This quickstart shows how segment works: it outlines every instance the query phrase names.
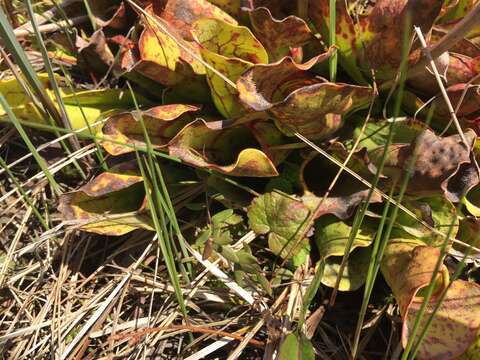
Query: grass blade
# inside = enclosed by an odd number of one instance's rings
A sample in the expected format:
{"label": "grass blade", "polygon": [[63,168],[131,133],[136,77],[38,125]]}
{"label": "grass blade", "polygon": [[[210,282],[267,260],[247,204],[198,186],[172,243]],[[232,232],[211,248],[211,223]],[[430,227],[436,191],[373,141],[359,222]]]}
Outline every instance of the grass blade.
{"label": "grass blade", "polygon": [[[336,0],[329,0],[329,46],[335,46],[336,42]],[[337,57],[338,55],[336,49],[329,59],[329,73],[331,82],[335,82],[336,78],[337,70],[337,61],[338,61]]]}
{"label": "grass blade", "polygon": [[57,195],[61,195],[61,189],[59,185],[56,181],[53,176],[50,172],[46,163],[44,159],[40,156],[35,147],[30,140],[28,135],[25,131],[8,104],[6,100],[2,94],[0,94],[0,105],[2,106],[8,117],[15,127],[35,159],[47,178],[54,191]]}

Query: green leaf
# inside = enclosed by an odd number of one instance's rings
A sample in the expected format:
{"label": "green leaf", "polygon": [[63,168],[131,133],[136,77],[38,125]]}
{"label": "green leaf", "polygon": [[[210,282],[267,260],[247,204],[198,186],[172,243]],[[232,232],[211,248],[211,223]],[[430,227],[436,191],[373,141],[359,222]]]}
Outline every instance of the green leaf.
{"label": "green leaf", "polygon": [[[362,120],[357,127],[355,127],[351,144],[352,144],[360,137],[359,147],[364,147],[369,151],[384,145],[387,141],[391,125],[393,119],[368,122],[362,135],[361,130],[363,119]],[[420,121],[409,118],[397,118],[393,127],[392,143],[411,143],[421,132],[427,128],[426,124]]]}
{"label": "green leaf", "polygon": [[300,237],[308,219],[310,214],[310,210],[301,201],[276,192],[271,192],[257,197],[252,203],[248,210],[249,226],[258,234],[268,234],[268,245],[270,250],[275,254],[285,258],[294,256],[297,258],[296,263],[301,263],[310,250],[308,239]]}
{"label": "green leaf", "polygon": [[243,274],[243,278],[248,275],[252,280],[259,283],[266,292],[270,295],[272,294],[272,290],[270,285],[268,281],[264,275],[262,270],[258,263],[257,259],[251,252],[248,246],[245,246],[244,249],[235,251],[229,245],[221,247],[221,253],[224,257],[232,262],[236,265],[237,271],[237,275],[241,275],[238,271],[239,268]]}
{"label": "green leaf", "polygon": [[[325,270],[321,281],[325,285],[331,287],[335,286],[339,268],[351,233],[352,227],[332,216],[321,216],[315,223],[315,240],[321,257],[325,259]],[[339,285],[339,291],[353,291],[359,288],[365,281],[370,259],[371,250],[369,247],[373,240],[376,231],[373,226],[364,221],[356,236],[350,249],[350,254]]]}
{"label": "green leaf", "polygon": [[[163,84],[169,86],[177,84],[189,78],[195,77],[195,74],[201,75],[206,73],[202,64],[195,59],[187,52],[178,46],[177,42],[164,32],[162,28],[152,20],[147,20],[146,27],[139,38],[138,47],[140,59],[146,65],[136,66],[138,71]],[[191,52],[199,54],[198,49],[192,45],[185,44]]]}
{"label": "green leaf", "polygon": [[[455,207],[451,202],[444,198],[436,197],[421,198],[414,200],[407,200],[403,202],[403,205],[413,212],[420,219],[424,221],[432,227],[444,234],[448,233],[450,227],[453,226],[451,236],[455,237],[458,230],[459,222]],[[402,238],[406,237],[420,240],[425,242],[426,244],[434,246],[442,243],[443,238],[417,221],[417,220],[403,212],[399,212],[396,219],[396,224],[391,236]]]}
{"label": "green leaf", "polygon": [[[195,39],[200,46],[200,51],[203,59],[210,65],[233,83],[248,69],[256,63],[268,63],[268,56],[262,45],[247,27],[232,25],[222,21],[214,19],[200,19],[195,22],[192,27],[192,33]],[[225,82],[225,79],[219,76],[209,68],[206,68],[207,78],[214,103],[220,113],[226,117],[233,117],[244,113],[245,111],[238,100],[238,96],[234,86]]]}
{"label": "green leaf", "polygon": [[294,333],[291,333],[286,336],[280,347],[278,356],[279,360],[314,360],[315,356],[314,349],[312,343],[302,334],[299,335]]}

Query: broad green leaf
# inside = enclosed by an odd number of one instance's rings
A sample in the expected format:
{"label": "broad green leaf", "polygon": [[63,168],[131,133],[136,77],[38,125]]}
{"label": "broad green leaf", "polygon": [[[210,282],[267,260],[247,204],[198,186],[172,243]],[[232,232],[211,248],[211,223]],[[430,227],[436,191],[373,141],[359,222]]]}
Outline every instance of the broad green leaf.
{"label": "broad green leaf", "polygon": [[268,8],[264,7],[259,7],[249,11],[250,19],[253,31],[257,37],[265,47],[268,52],[270,62],[275,62],[286,56],[292,55],[291,48],[302,46],[314,38],[306,22],[300,18],[292,15],[280,20],[273,17]]}
{"label": "broad green leaf", "polygon": [[[262,45],[247,27],[232,25],[222,21],[214,19],[201,19],[194,22],[192,29],[192,34],[199,45],[202,57],[206,62],[231,81],[234,82],[248,69],[256,63],[268,63],[268,56]],[[208,66],[206,69],[208,81],[214,103],[220,113],[226,117],[231,117],[242,114],[244,110],[238,100],[238,96],[236,90],[221,77],[214,73]]]}
{"label": "broad green leaf", "polygon": [[247,127],[240,126],[227,128],[218,127],[218,123],[208,123],[201,119],[198,119],[183,128],[168,144],[168,149],[171,156],[176,156],[186,163],[197,167],[214,169],[223,173],[236,176],[267,177],[279,175],[274,165],[265,153],[254,147],[258,146],[258,143]]}
{"label": "broad green leaf", "polygon": [[[418,218],[424,221],[432,227],[444,234],[449,233],[450,226],[453,226],[451,237],[454,238],[457,234],[459,223],[455,207],[452,203],[443,197],[438,196],[404,201],[403,205],[413,212]],[[411,237],[423,241],[427,244],[433,246],[439,245],[443,242],[443,238],[420,223],[415,219],[404,212],[399,212],[396,219],[396,228],[393,232],[393,237]]]}
{"label": "broad green leaf", "polygon": [[[182,128],[193,120],[191,113],[198,111],[198,107],[190,105],[176,104],[157,106],[139,113],[135,111],[122,113],[109,117],[102,128],[101,134],[105,140],[102,144],[106,151],[112,155],[119,155],[134,151],[134,146],[146,146],[146,142],[141,122],[143,120],[146,129],[150,140],[154,148],[160,148],[165,147],[168,143]],[[122,143],[126,144],[131,146],[124,146]]]}
{"label": "broad green leaf", "polygon": [[107,172],[103,173],[76,191],[62,195],[59,208],[64,220],[71,221],[83,230],[106,235],[122,235],[136,229],[144,229],[153,230],[151,219],[146,209],[144,184],[141,176],[133,163],[125,163],[112,168]]}
{"label": "broad green leaf", "polygon": [[[161,83],[168,86],[175,85],[188,79],[192,80],[197,75],[205,74],[205,70],[202,64],[192,57],[191,53],[199,55],[198,49],[194,43],[190,43],[179,37],[174,39],[164,31],[162,27],[157,24],[158,22],[175,34],[175,30],[170,27],[168,23],[153,15],[157,22],[150,19],[145,20],[146,27],[139,38],[138,47],[141,64],[135,64],[136,70]],[[190,50],[188,52],[178,45],[179,41]],[[188,83],[183,84],[188,86]]]}
{"label": "broad green leaf", "polygon": [[278,357],[279,360],[315,360],[315,355],[312,343],[303,334],[289,333],[285,338],[280,346]]}
{"label": "broad green leaf", "polygon": [[249,226],[258,234],[268,234],[268,245],[270,250],[275,254],[283,258],[296,257],[294,261],[298,265],[303,262],[310,249],[308,239],[301,237],[310,214],[310,210],[301,201],[277,192],[271,192],[257,197],[252,203],[248,210]]}
{"label": "broad green leaf", "polygon": [[339,83],[332,83],[309,72],[314,65],[327,59],[331,55],[331,51],[320,55],[301,65],[294,63],[292,59],[287,57],[274,64],[262,65],[255,65],[238,79],[237,84],[240,99],[244,105],[256,111],[265,111],[275,118],[280,129],[288,134],[293,130],[313,139],[323,139],[331,135],[343,125],[343,115],[366,106],[373,96],[372,88]]}
{"label": "broad green leaf", "polygon": [[[359,289],[365,282],[370,261],[371,261],[371,247],[365,248],[358,248],[351,253],[342,274],[338,287],[338,291],[354,291]],[[342,257],[338,256],[333,256],[326,259],[324,271],[321,282],[325,285],[332,288],[335,287],[339,272],[342,260]]]}
{"label": "broad green leaf", "polygon": [[[325,285],[334,288],[340,266],[352,229],[352,227],[332,216],[321,216],[315,223],[315,241],[319,251],[319,255],[325,259],[325,267],[324,274],[321,281]],[[365,281],[371,254],[371,250],[369,247],[375,235],[375,228],[368,226],[365,221],[363,227],[359,230],[350,250],[349,258],[341,278],[339,286],[339,291],[353,291],[358,289]]]}
{"label": "broad green leaf", "polygon": [[[372,121],[367,124],[362,135],[361,130],[363,123],[363,118],[354,130],[351,145],[360,137],[359,147],[365,147],[369,151],[386,144],[392,123],[393,119],[377,121]],[[411,118],[397,118],[393,127],[392,143],[411,143],[421,132],[427,128],[425,123]]]}
{"label": "broad green leaf", "polygon": [[[315,240],[321,257],[326,258],[333,256],[342,256],[345,254],[345,250],[352,228],[351,226],[331,215],[325,215],[316,220],[315,225]],[[363,224],[352,244],[350,251],[354,250],[358,247],[368,247],[372,242],[376,232],[373,226],[367,226]]]}

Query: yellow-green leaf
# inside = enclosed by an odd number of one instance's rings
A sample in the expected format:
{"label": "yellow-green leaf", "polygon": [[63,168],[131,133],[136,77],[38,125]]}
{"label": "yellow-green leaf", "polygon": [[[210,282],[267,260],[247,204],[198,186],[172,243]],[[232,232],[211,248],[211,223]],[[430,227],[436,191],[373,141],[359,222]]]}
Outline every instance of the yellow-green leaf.
{"label": "yellow-green leaf", "polygon": [[[254,64],[268,62],[268,56],[261,43],[257,40],[249,29],[243,26],[237,26],[215,19],[200,19],[195,22],[192,27],[192,33],[195,39],[200,46],[200,51],[203,59],[212,67],[222,74],[233,83],[248,69]],[[238,96],[234,87],[230,84],[226,83],[224,79],[207,67],[207,79],[210,87],[213,100],[218,110],[223,116],[232,117],[240,114],[244,112],[238,100]]]}
{"label": "yellow-green leaf", "polygon": [[257,148],[258,142],[247,127],[240,126],[225,128],[218,127],[218,123],[209,123],[199,119],[186,126],[169,142],[168,147],[170,155],[178,157],[184,162],[197,167],[214,169],[223,173],[236,176],[265,177],[269,177],[279,175],[274,165],[264,152]]}
{"label": "yellow-green leaf", "polygon": [[112,168],[107,172],[103,173],[76,191],[62,195],[59,208],[64,220],[72,223],[82,230],[107,235],[122,235],[138,228],[153,230],[151,219],[146,209],[145,194],[143,179],[139,174],[134,163],[125,163]]}
{"label": "yellow-green leaf", "polygon": [[[154,148],[160,148],[165,147],[168,143],[182,128],[193,120],[191,113],[200,109],[196,106],[180,104],[172,104],[168,105],[159,106],[137,113],[136,111],[122,113],[109,117],[102,129],[102,135],[105,140],[102,144],[105,149],[112,155],[119,155],[134,151],[135,146],[146,147],[146,142],[141,122],[142,119],[149,137],[150,141]],[[127,144],[127,146],[121,144]]]}

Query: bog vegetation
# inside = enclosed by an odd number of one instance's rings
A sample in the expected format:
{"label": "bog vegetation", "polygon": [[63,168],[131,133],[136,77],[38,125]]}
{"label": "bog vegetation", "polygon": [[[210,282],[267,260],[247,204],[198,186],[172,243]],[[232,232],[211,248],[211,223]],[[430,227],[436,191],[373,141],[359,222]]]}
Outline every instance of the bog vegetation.
{"label": "bog vegetation", "polygon": [[4,1],[0,10],[0,191],[1,203],[0,226],[0,348],[7,359],[147,359],[237,359],[480,359],[480,174],[478,165],[480,124],[480,2],[476,0],[294,0],[92,0],[36,1]]}

